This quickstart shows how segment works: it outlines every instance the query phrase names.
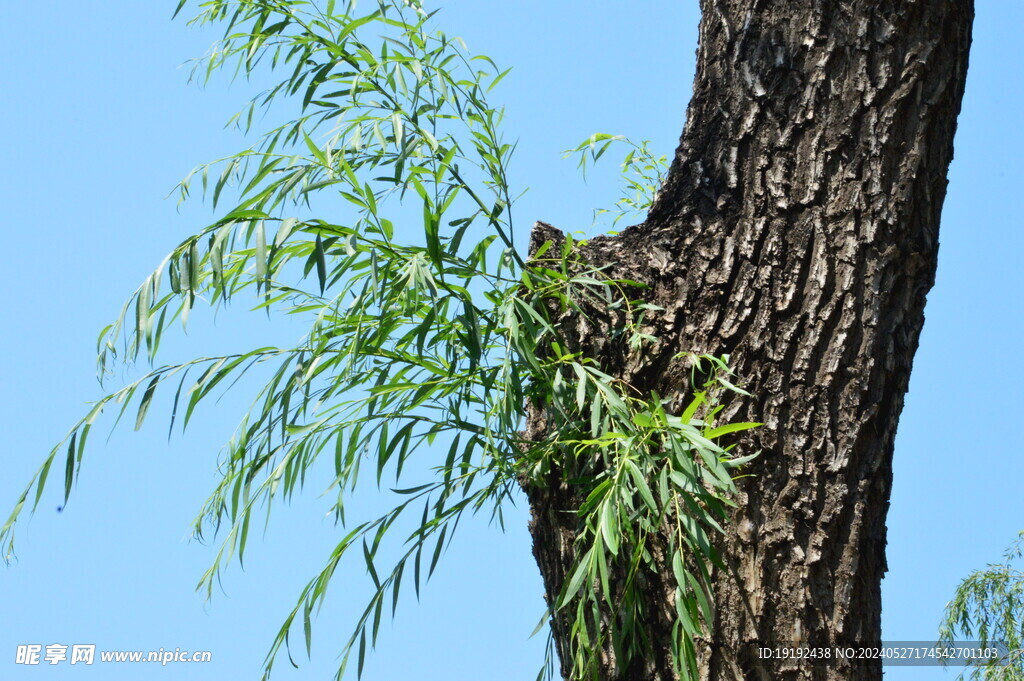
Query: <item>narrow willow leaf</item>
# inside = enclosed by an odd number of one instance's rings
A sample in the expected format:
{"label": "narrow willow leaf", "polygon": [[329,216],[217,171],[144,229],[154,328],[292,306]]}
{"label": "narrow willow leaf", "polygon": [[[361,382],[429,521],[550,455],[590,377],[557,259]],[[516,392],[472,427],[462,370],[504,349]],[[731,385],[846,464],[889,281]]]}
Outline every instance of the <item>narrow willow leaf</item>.
{"label": "narrow willow leaf", "polygon": [[327,273],[326,256],[323,242],[319,232],[316,237],[315,244],[316,267],[319,286],[321,294],[324,292],[326,285]]}
{"label": "narrow willow leaf", "polygon": [[444,546],[444,542],[449,526],[445,523],[436,542],[430,565],[428,571],[428,579],[431,577],[437,565]]}
{"label": "narrow willow leaf", "polygon": [[617,554],[620,540],[619,533],[618,510],[613,497],[610,496],[608,500],[603,504],[601,511],[601,532],[610,552],[613,556]]}
{"label": "narrow willow leaf", "polygon": [[138,431],[141,427],[144,421],[150,404],[155,393],[156,388],[160,380],[160,376],[154,376],[150,381],[145,391],[142,399],[139,405],[134,429]]}
{"label": "narrow willow leaf", "polygon": [[373,581],[375,588],[379,590],[381,587],[381,583],[376,570],[371,553],[364,538],[362,544],[364,559],[367,569]]}
{"label": "narrow willow leaf", "polygon": [[[51,466],[54,460],[54,456],[50,455],[45,461],[40,470],[35,484],[36,490],[33,504],[33,508],[38,506]],[[24,497],[17,505],[16,511],[20,509],[24,501]],[[5,531],[10,527],[11,519],[4,526]],[[18,513],[14,512],[11,517],[12,519],[16,517]],[[72,434],[72,439],[74,438],[76,434]]]}
{"label": "narrow willow leaf", "polygon": [[256,272],[258,279],[262,280],[266,279],[268,270],[268,255],[265,228],[265,222],[262,220],[257,220],[255,230],[256,243],[255,250]]}
{"label": "narrow willow leaf", "polygon": [[709,626],[714,620],[714,613],[704,587],[690,571],[684,571],[687,580],[701,612],[704,623]]}
{"label": "narrow willow leaf", "polygon": [[66,456],[65,477],[65,481],[64,504],[66,504],[70,496],[71,491],[74,478],[75,466],[75,444],[76,434],[73,434],[69,443]]}
{"label": "narrow willow leaf", "polygon": [[654,498],[650,488],[643,474],[633,461],[626,460],[623,465],[632,478],[638,492],[650,511],[654,513],[658,513],[658,506]]}
{"label": "narrow willow leaf", "polygon": [[576,597],[583,585],[590,571],[590,565],[591,553],[589,550],[578,562],[559,599],[558,608],[562,609]]}
{"label": "narrow willow leaf", "polygon": [[734,423],[725,425],[705,431],[703,435],[707,439],[712,440],[725,435],[737,432],[753,429],[761,426],[763,423],[745,422],[740,423]]}
{"label": "narrow willow leaf", "polygon": [[277,248],[283,246],[300,222],[295,218],[290,217],[281,221],[279,228],[274,240],[274,244]]}

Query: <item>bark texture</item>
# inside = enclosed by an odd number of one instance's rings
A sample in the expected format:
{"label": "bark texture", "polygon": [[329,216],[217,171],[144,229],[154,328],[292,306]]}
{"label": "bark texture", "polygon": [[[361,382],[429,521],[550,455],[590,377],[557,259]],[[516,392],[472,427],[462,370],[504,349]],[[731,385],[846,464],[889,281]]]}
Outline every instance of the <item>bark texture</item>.
{"label": "bark texture", "polygon": [[[730,418],[765,422],[744,444],[744,449],[763,449],[752,477],[744,479],[733,528],[718,544],[728,567],[715,575],[716,622],[702,653],[702,676],[709,681],[784,679],[882,679],[879,661],[813,666],[758,660],[748,645],[772,641],[824,644],[878,641],[893,441],[936,267],[939,220],[966,74],[973,0],[703,0],[697,73],[686,125],[669,174],[645,223],[587,243],[580,252],[585,260],[651,286],[643,297],[667,309],[649,322],[660,343],[633,357],[597,329],[568,324],[565,331],[584,350],[641,390],[687,398],[689,372],[674,356],[682,350],[731,355],[754,398],[743,400]],[[553,475],[548,485],[529,488],[535,553],[550,601],[557,595],[571,563],[577,505],[572,488]],[[671,627],[671,571],[649,577],[645,627],[655,644],[653,654],[621,670],[607,654],[603,678],[654,681],[674,680],[666,640]],[[534,241],[559,237],[555,229],[539,224]],[[564,652],[565,626],[556,618],[554,633],[560,652]],[[535,414],[533,428],[542,427],[543,414]]]}

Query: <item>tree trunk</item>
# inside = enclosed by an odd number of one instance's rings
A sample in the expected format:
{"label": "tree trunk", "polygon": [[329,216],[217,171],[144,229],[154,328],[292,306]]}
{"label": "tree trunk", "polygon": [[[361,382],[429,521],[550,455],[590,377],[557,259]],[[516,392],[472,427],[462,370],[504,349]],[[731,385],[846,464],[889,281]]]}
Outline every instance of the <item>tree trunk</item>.
{"label": "tree trunk", "polygon": [[[820,679],[882,679],[880,661],[812,666],[759,660],[751,644],[798,641],[817,645],[880,641],[880,583],[886,568],[884,553],[893,441],[936,267],[938,227],[957,116],[964,88],[973,12],[972,0],[704,0],[694,94],[671,170],[644,224],[587,242],[580,250],[583,259],[650,286],[643,297],[666,309],[649,322],[660,342],[640,355],[611,359],[606,340],[580,331],[577,343],[642,391],[686,398],[691,388],[677,352],[729,353],[753,398],[740,400],[730,418],[766,423],[743,442],[744,451],[764,450],[742,488],[732,527],[718,542],[727,569],[714,573],[715,623],[701,653],[701,676],[707,680]],[[571,486],[553,475],[549,485],[527,489],[533,515],[531,529],[549,603],[557,596],[570,566],[578,503]],[[652,654],[619,670],[608,652],[601,673],[603,679],[674,680],[666,637],[671,629],[673,580],[668,572],[648,576],[645,629],[654,643]],[[556,616],[552,627],[560,655],[566,651],[565,624]],[[540,224],[533,241],[557,237],[557,230]]]}

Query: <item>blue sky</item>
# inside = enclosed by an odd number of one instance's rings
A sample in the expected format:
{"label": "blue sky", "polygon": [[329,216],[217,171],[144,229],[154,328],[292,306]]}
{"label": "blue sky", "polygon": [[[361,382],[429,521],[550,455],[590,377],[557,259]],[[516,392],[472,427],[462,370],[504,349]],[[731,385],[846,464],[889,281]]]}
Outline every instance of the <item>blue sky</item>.
{"label": "blue sky", "polygon": [[[7,158],[0,187],[8,294],[0,311],[4,442],[0,504],[5,510],[55,441],[101,393],[92,371],[96,333],[116,314],[125,297],[181,238],[211,219],[208,207],[163,198],[193,166],[243,147],[241,134],[222,127],[250,91],[218,81],[204,90],[188,83],[183,61],[203,53],[214,37],[169,20],[174,2],[11,3],[0,39],[5,101],[0,113]],[[107,442],[96,437],[71,504],[62,514],[56,489],[21,530],[18,563],[0,570],[0,598],[6,617],[0,632],[0,679],[256,679],[264,652],[299,591],[338,538],[315,487],[273,518],[262,543],[250,543],[245,569],[229,568],[221,591],[208,603],[193,588],[214,555],[212,548],[187,541],[189,523],[215,481],[215,458],[245,404],[241,394],[226,398],[184,435],[168,442],[157,403],[143,431],[116,430]],[[979,1],[969,78],[942,225],[939,270],[897,440],[882,624],[888,640],[918,640],[933,637],[942,609],[959,579],[997,557],[1024,524],[1020,417],[1021,275],[1024,137],[1018,120],[1024,102],[1019,34],[1024,8],[1017,0]],[[508,108],[506,133],[520,140],[513,180],[530,190],[517,207],[520,235],[538,218],[568,230],[590,228],[592,208],[617,197],[614,166],[601,167],[584,182],[561,152],[597,130],[652,140],[655,150],[672,153],[691,89],[697,18],[696,3],[616,2],[525,1],[512,3],[449,0],[441,20],[446,29],[513,70],[496,95]],[[509,514],[505,535],[482,521],[463,527],[419,604],[407,600],[366,666],[367,680],[532,679],[542,661],[542,638],[527,639],[543,610],[540,579],[530,553],[523,506]],[[338,575],[315,629],[312,661],[296,654],[299,671],[282,661],[274,678],[327,678],[369,583],[357,559]],[[119,664],[31,667],[14,665],[16,645],[93,643],[104,650],[209,649],[214,662],[186,667]],[[169,359],[253,346],[253,338],[293,339],[298,329],[236,307],[216,317],[196,313],[189,331],[165,347]],[[909,668],[887,672],[892,679],[953,678],[941,669]]]}

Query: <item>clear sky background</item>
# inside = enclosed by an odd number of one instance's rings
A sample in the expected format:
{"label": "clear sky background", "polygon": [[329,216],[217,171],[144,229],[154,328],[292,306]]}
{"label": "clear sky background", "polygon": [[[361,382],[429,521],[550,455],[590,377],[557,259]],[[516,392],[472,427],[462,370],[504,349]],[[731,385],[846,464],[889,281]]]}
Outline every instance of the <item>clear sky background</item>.
{"label": "clear sky background", "polygon": [[[169,20],[175,2],[114,0],[89,3],[8,3],[0,32],[5,163],[0,173],[5,299],[1,309],[0,512],[5,512],[48,450],[101,393],[93,373],[95,338],[126,297],[180,239],[212,219],[208,207],[163,199],[193,166],[240,149],[246,141],[223,125],[251,90],[219,80],[205,90],[187,83],[186,59],[202,54],[215,37]],[[273,519],[262,543],[251,540],[244,571],[234,564],[210,603],[193,589],[214,555],[212,548],[188,541],[189,523],[214,484],[216,454],[233,429],[245,400],[240,392],[199,418],[186,436],[166,441],[165,404],[155,403],[144,430],[95,437],[72,502],[59,514],[59,482],[20,532],[19,562],[0,571],[0,679],[253,680],[279,623],[339,537],[315,485]],[[960,578],[996,559],[1024,525],[1021,411],[1021,276],[1024,138],[1020,118],[1024,104],[1020,32],[1024,7],[1018,0],[981,0],[941,233],[940,264],[897,441],[883,618],[884,637],[894,641],[932,639],[943,608]],[[520,141],[512,181],[531,190],[517,207],[519,236],[538,218],[568,230],[591,228],[591,209],[618,196],[614,163],[582,179],[560,152],[599,130],[653,141],[654,148],[669,155],[676,145],[692,83],[697,19],[696,2],[637,2],[533,0],[510,3],[446,0],[441,24],[514,71],[495,93],[508,109],[506,133]],[[481,521],[463,526],[419,604],[407,598],[365,668],[367,681],[519,681],[533,678],[542,662],[543,637],[527,639],[543,610],[541,581],[530,552],[523,505],[509,513],[505,535]],[[275,679],[327,679],[333,673],[337,651],[368,592],[363,565],[356,555],[334,580],[326,606],[315,623],[312,661],[296,652],[297,671],[282,658]],[[166,360],[253,347],[260,341],[297,339],[298,327],[237,306],[217,317],[197,311],[186,335],[167,342]],[[14,664],[16,645],[95,643],[100,650],[209,649],[210,664],[23,667]],[[891,679],[952,679],[943,669],[889,669]]]}

